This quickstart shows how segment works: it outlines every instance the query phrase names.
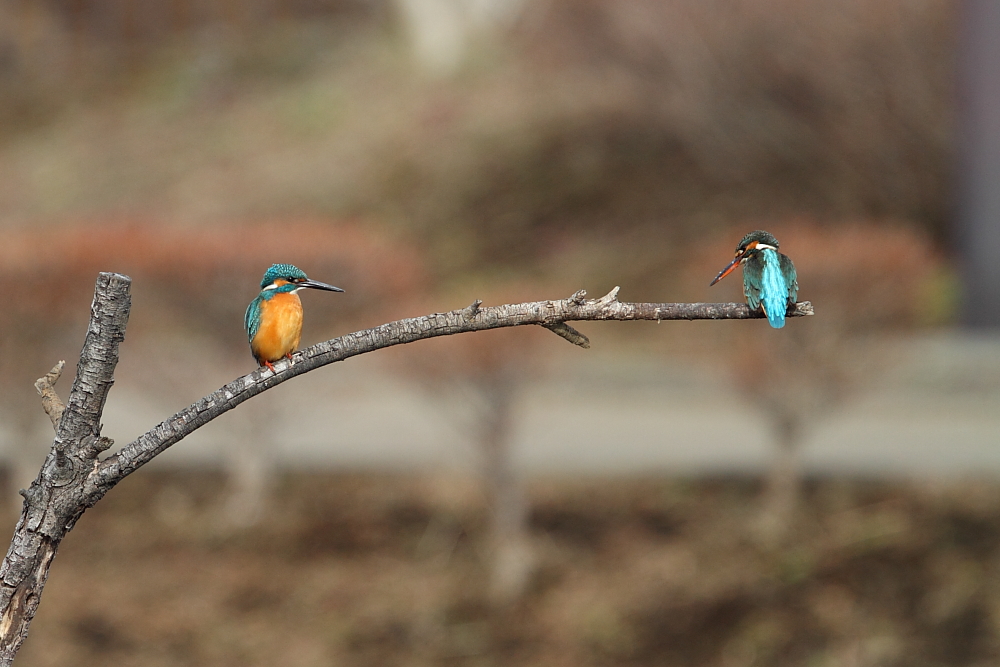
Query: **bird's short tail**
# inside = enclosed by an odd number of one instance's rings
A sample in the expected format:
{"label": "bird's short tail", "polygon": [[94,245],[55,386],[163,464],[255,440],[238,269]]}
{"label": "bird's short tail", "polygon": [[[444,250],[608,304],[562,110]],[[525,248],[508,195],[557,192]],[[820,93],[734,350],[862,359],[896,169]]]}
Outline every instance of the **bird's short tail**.
{"label": "bird's short tail", "polygon": [[782,328],[785,324],[785,306],[783,301],[781,305],[777,310],[766,305],[765,304],[764,309],[771,327],[778,329]]}

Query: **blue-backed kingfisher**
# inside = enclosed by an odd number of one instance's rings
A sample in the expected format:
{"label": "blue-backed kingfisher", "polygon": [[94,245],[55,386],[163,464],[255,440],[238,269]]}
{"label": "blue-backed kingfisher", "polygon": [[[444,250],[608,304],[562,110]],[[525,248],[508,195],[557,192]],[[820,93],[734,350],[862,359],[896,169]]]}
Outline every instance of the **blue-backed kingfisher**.
{"label": "blue-backed kingfisher", "polygon": [[296,292],[304,288],[310,288],[343,293],[343,289],[309,279],[303,271],[291,264],[274,264],[265,273],[261,282],[261,292],[248,306],[245,316],[245,325],[252,354],[260,366],[265,366],[274,372],[272,363],[284,357],[291,359],[291,353],[295,351],[300,342],[303,314],[301,302]]}
{"label": "blue-backed kingfisher", "polygon": [[773,328],[783,328],[787,311],[795,306],[798,290],[796,270],[790,258],[778,251],[779,243],[773,235],[765,231],[757,230],[746,235],[737,246],[734,259],[715,278],[709,285],[714,285],[730,273],[739,265],[743,265],[744,292],[748,305],[753,312],[762,308]]}

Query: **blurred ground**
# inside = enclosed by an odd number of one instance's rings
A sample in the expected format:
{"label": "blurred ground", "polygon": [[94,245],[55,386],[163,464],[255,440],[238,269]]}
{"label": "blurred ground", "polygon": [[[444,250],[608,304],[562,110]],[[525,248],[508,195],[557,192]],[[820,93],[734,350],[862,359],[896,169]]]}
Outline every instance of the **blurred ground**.
{"label": "blurred ground", "polygon": [[524,601],[505,611],[491,612],[485,593],[482,495],[465,481],[441,476],[312,474],[285,475],[260,526],[248,532],[225,532],[213,524],[219,477],[140,471],[89,512],[59,551],[39,613],[17,664],[26,666],[323,665],[622,665],[746,666],[879,665],[904,667],[995,664],[1000,657],[997,599],[1000,489],[996,484],[895,484],[821,480],[808,483],[803,511],[793,530],[795,547],[776,551],[760,548],[745,532],[759,489],[741,478],[672,481],[649,479],[536,480],[531,486],[531,535],[541,562]]}

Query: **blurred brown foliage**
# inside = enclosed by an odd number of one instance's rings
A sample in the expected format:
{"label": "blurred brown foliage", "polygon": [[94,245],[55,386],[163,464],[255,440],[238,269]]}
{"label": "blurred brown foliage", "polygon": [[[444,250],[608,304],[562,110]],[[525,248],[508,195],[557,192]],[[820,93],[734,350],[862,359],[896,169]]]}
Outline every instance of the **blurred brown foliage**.
{"label": "blurred brown foliage", "polygon": [[[844,0],[820,5],[783,0],[692,2],[557,0],[529,5],[514,38],[520,51],[495,74],[486,72],[460,92],[437,94],[434,121],[385,163],[386,179],[380,187],[435,238],[461,236],[471,247],[468,263],[543,264],[554,253],[576,248],[591,272],[604,275],[598,264],[610,257],[629,257],[622,280],[639,285],[663,284],[663,274],[708,232],[746,218],[778,218],[806,214],[822,221],[876,218],[904,219],[941,236],[944,231],[950,158],[951,52],[951,5],[944,2],[871,2]],[[460,130],[482,97],[501,108],[491,128],[471,135]]]}
{"label": "blurred brown foliage", "polygon": [[[453,81],[424,81],[391,43],[399,19],[383,2],[261,0],[255,3],[162,1],[137,6],[90,2],[45,3],[25,0],[8,10],[51,37],[25,41],[30,28],[11,31],[7,70],[14,89],[26,89],[48,77],[61,82],[48,88],[50,113],[24,113],[36,125],[106,104],[108,138],[92,148],[110,171],[134,172],[130,161],[152,149],[158,157],[141,165],[145,180],[135,185],[84,182],[78,204],[99,210],[117,196],[130,208],[199,206],[183,176],[205,170],[221,187],[210,190],[212,209],[243,215],[246,207],[272,211],[289,205],[338,217],[355,213],[389,222],[428,240],[433,270],[448,276],[501,266],[536,269],[569,252],[576,274],[662,289],[683,250],[735,219],[809,215],[819,220],[886,218],[906,220],[943,238],[949,180],[953,4],[942,0],[798,2],[553,0],[528,4],[500,48],[488,40]],[[149,52],[152,72],[134,64],[125,86],[96,63],[81,76],[68,67],[33,56],[51,43],[75,44],[66,33],[83,35],[84,49],[120,54],[120,62],[135,62],[135,47]],[[123,132],[118,123],[148,104],[176,105],[184,114],[155,116],[155,134],[175,138],[161,146],[142,123]],[[172,30],[182,47],[157,55],[162,39],[128,40],[131,29],[137,36]],[[198,135],[217,120],[235,149]],[[75,82],[86,77],[96,82],[87,94],[73,94]],[[219,31],[199,41],[194,27]],[[165,167],[172,162],[189,165],[178,173]],[[14,196],[20,173],[8,173]],[[32,24],[32,12],[51,16]],[[282,177],[268,170],[277,159]]]}

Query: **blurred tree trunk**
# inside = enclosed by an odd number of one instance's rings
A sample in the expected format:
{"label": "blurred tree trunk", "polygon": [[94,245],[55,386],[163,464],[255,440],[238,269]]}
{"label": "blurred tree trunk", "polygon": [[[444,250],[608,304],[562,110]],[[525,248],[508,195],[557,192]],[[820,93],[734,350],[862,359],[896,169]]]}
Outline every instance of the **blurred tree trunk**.
{"label": "blurred tree trunk", "polygon": [[964,293],[962,318],[965,324],[977,327],[1000,327],[1000,241],[1000,106],[1000,13],[1000,4],[994,0],[965,0],[961,5],[962,19],[961,24],[959,69],[960,93],[958,135],[959,156],[957,194],[958,244],[962,259]]}
{"label": "blurred tree trunk", "polygon": [[490,568],[490,598],[496,606],[505,606],[519,599],[525,590],[534,566],[534,560],[527,529],[527,506],[523,482],[515,466],[512,445],[513,404],[517,386],[512,370],[504,369],[497,372],[484,375],[479,382],[479,392],[483,399],[480,436],[480,447],[482,454],[483,476],[486,481],[490,516],[489,537],[491,559]]}
{"label": "blurred tree trunk", "polygon": [[432,74],[445,76],[454,73],[461,65],[475,33],[495,32],[515,21],[525,0],[396,0],[397,7],[410,36],[414,57],[423,68]]}
{"label": "blurred tree trunk", "polygon": [[238,529],[252,527],[258,523],[267,504],[274,479],[272,459],[263,451],[255,451],[231,458],[227,461],[226,476],[228,494],[221,517],[223,521],[222,527]]}
{"label": "blurred tree trunk", "polygon": [[[222,529],[241,529],[254,526],[259,522],[268,504],[275,479],[274,440],[268,416],[254,411],[247,414],[247,422],[234,430],[235,439],[229,445],[224,467],[227,495],[220,518]],[[268,414],[275,411],[267,409]]]}
{"label": "blurred tree trunk", "polygon": [[805,415],[791,410],[783,410],[773,422],[776,449],[774,458],[765,476],[762,508],[758,523],[759,535],[764,543],[777,545],[784,539],[788,532],[800,503],[802,476],[800,454],[803,442],[806,420]]}

